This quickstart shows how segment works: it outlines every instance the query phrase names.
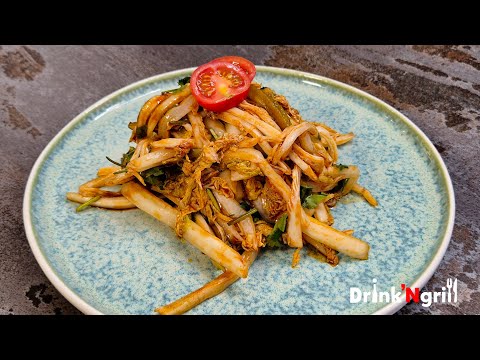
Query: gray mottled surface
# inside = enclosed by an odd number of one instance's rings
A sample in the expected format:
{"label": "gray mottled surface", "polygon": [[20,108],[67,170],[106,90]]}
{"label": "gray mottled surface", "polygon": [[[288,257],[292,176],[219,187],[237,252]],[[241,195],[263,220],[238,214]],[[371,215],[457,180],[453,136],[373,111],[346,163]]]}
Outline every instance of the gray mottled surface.
{"label": "gray mottled surface", "polygon": [[455,305],[436,304],[427,309],[415,304],[409,304],[401,310],[400,314],[480,314],[480,291],[478,279],[480,272],[479,229],[480,209],[480,171],[477,165],[480,152],[480,46],[474,46],[173,46],[0,46],[0,140],[3,158],[0,179],[0,314],[79,314],[76,310],[56,291],[43,274],[30,251],[23,229],[22,218],[22,198],[29,171],[42,149],[57,132],[78,113],[102,97],[132,82],[166,71],[198,65],[220,55],[233,54],[244,56],[259,64],[298,69],[330,77],[363,89],[392,105],[408,116],[429,136],[441,153],[452,176],[457,200],[456,223],[451,244],[441,265],[426,287],[427,290],[440,290],[447,277],[457,277],[459,281],[459,302]]}

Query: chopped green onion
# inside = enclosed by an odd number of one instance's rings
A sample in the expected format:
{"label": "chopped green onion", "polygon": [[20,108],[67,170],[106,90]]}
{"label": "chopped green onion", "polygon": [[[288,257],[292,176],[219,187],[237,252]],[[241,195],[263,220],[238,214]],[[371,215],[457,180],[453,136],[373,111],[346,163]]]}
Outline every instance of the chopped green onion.
{"label": "chopped green onion", "polygon": [[349,167],[347,165],[339,164],[335,164],[335,168],[336,166],[340,171],[347,168]]}
{"label": "chopped green onion", "polygon": [[276,101],[274,97],[275,95],[271,89],[267,88],[258,89],[254,86],[251,86],[249,92],[248,97],[256,103],[256,104],[265,108],[270,115],[279,126],[282,130],[291,125],[291,121],[290,117],[283,107]]}
{"label": "chopped green onion", "polygon": [[254,214],[258,211],[256,208],[252,208],[252,209],[240,216],[235,219],[232,220],[227,223],[227,225],[231,226],[243,220],[249,216]]}
{"label": "chopped green onion", "polygon": [[187,117],[183,117],[182,119],[175,121],[171,121],[170,124],[172,126],[177,126],[185,124],[189,122],[188,118]]}
{"label": "chopped green onion", "polygon": [[84,203],[80,205],[76,208],[76,212],[79,212],[84,210],[92,204],[99,200],[101,197],[102,196],[97,196],[90,199]]}
{"label": "chopped green onion", "polygon": [[219,137],[215,132],[213,129],[209,129],[210,132],[215,140],[218,140],[219,138]]}
{"label": "chopped green onion", "polygon": [[118,166],[121,166],[122,168],[122,164],[119,163],[113,160],[107,156],[106,155],[106,159],[112,163]]}
{"label": "chopped green onion", "polygon": [[112,174],[115,174],[125,173],[129,170],[127,169],[123,169],[118,171],[117,171]]}
{"label": "chopped green onion", "polygon": [[207,188],[206,191],[208,196],[212,202],[214,207],[219,211],[220,211],[220,206],[217,201],[211,189]]}

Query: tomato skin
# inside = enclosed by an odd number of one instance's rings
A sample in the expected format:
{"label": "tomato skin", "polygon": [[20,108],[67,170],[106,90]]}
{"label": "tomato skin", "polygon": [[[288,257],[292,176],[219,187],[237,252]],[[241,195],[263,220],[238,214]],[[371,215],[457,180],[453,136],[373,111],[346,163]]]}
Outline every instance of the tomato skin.
{"label": "tomato skin", "polygon": [[239,66],[230,62],[218,61],[216,60],[200,66],[193,73],[191,77],[190,84],[191,90],[199,105],[208,110],[216,112],[222,112],[234,107],[247,97],[251,82],[249,75]]}
{"label": "tomato skin", "polygon": [[256,69],[254,64],[250,61],[242,57],[236,56],[225,56],[212,60],[211,62],[221,61],[222,62],[228,62],[238,66],[244,71],[246,72],[251,82],[253,80],[256,74]]}

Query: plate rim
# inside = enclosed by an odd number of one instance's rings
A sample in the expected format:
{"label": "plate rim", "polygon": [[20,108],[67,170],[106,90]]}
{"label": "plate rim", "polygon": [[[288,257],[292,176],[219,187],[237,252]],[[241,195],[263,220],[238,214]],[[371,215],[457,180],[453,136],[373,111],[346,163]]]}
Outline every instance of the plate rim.
{"label": "plate rim", "polygon": [[[61,294],[73,305],[84,314],[91,315],[102,315],[103,313],[88,303],[66,285],[53,269],[46,258],[41,249],[34,231],[31,216],[31,204],[33,188],[40,168],[50,153],[55,147],[59,140],[79,123],[90,113],[121,94],[145,85],[186,72],[192,72],[197,67],[189,67],[159,74],[139,80],[123,87],[105,96],[81,112],[71,120],[49,141],[36,160],[30,172],[25,188],[23,202],[23,221],[27,239],[32,252],[37,262],[48,279]],[[451,239],[455,217],[455,196],[451,178],[442,157],[431,141],[419,127],[399,111],[382,100],[366,92],[348,84],[323,76],[292,69],[256,65],[257,70],[282,75],[289,75],[319,81],[347,91],[367,99],[377,105],[398,117],[419,136],[423,143],[434,157],[446,186],[448,194],[448,203],[449,209],[446,230],[439,246],[426,268],[413,283],[411,287],[423,288],[428,281],[433,275],[443,258]],[[407,304],[403,302],[388,304],[371,314],[376,315],[384,315],[393,314]]]}

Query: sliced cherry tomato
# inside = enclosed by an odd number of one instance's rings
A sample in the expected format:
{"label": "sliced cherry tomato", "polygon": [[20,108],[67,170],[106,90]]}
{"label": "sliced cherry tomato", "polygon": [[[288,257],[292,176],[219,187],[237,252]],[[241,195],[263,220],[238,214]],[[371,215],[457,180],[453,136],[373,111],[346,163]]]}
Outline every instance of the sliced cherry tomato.
{"label": "sliced cherry tomato", "polygon": [[247,97],[251,81],[246,72],[240,67],[229,62],[219,61],[216,59],[197,68],[193,73],[190,82],[192,92],[199,104],[206,109],[217,112],[221,112],[230,109],[237,105]]}
{"label": "sliced cherry tomato", "polygon": [[252,81],[256,74],[256,69],[254,64],[248,60],[242,57],[236,56],[226,56],[212,60],[212,62],[220,61],[227,62],[231,63],[242,68],[242,70],[246,72],[250,80],[251,81]]}

